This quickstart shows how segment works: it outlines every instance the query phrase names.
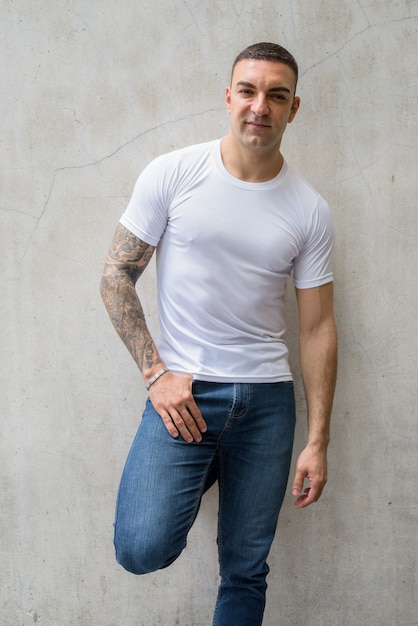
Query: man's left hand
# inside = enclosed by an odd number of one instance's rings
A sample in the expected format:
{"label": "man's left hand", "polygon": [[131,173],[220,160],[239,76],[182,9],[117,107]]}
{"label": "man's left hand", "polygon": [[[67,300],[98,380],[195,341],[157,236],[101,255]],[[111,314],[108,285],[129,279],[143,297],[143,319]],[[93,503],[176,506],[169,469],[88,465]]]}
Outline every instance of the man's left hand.
{"label": "man's left hand", "polygon": [[[327,455],[326,448],[321,448],[308,444],[300,454],[296,466],[295,477],[292,488],[292,494],[296,496],[295,505],[298,508],[304,508],[317,501],[320,497],[327,481]],[[306,478],[309,482],[309,486],[304,488],[304,482]]]}

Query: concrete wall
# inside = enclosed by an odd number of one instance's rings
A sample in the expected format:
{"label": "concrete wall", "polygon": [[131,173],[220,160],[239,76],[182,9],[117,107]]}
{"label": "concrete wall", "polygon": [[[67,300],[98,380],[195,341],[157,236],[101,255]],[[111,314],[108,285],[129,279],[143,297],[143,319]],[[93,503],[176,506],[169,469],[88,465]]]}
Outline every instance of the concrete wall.
{"label": "concrete wall", "polygon": [[[298,512],[287,496],[272,553],[265,626],[417,626],[417,557],[418,551],[416,479],[417,456],[418,339],[416,274],[418,263],[417,176],[418,136],[418,0],[299,0],[284,2],[269,0],[142,0],[116,3],[109,0],[1,0],[0,133],[1,382],[0,623],[4,626],[157,626],[209,626],[217,584],[216,534],[216,489],[208,493],[184,554],[171,569],[140,579],[127,574],[114,563],[112,540],[114,502],[121,469],[138,423],[145,396],[143,384],[127,351],[115,334],[99,298],[98,285],[106,249],[139,172],[151,158],[164,151],[223,135],[228,125],[223,99],[233,57],[242,47],[260,40],[274,40],[292,49],[301,66],[301,110],[288,132],[283,150],[332,204],[338,236],[335,272],[337,317],[340,331],[340,366],[330,453],[330,480],[320,504]],[[299,415],[296,448],[301,449],[306,431],[300,380],[295,362]],[[144,279],[150,326],[156,329],[153,270]],[[290,345],[295,348],[294,301],[289,290]]]}

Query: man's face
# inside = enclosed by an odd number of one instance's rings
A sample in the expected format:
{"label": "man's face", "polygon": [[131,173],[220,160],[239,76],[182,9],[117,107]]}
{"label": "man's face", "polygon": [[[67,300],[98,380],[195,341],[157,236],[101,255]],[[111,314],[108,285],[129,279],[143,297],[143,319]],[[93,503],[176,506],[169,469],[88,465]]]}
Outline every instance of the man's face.
{"label": "man's face", "polygon": [[234,137],[241,145],[250,149],[276,150],[280,148],[281,140],[287,124],[292,121],[299,107],[300,99],[294,96],[295,86],[295,76],[291,67],[285,64],[268,61],[244,59],[235,65],[231,81],[231,86],[226,88],[226,105],[231,118],[231,132]]}

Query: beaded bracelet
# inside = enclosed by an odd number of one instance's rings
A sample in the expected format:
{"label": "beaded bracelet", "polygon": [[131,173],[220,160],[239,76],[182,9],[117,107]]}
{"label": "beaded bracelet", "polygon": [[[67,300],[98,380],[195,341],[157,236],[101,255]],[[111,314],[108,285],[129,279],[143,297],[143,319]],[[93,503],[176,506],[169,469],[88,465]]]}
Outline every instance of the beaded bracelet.
{"label": "beaded bracelet", "polygon": [[148,391],[151,386],[153,384],[163,375],[170,370],[167,368],[163,368],[163,369],[159,371],[156,375],[151,378],[147,384],[146,382],[146,388]]}

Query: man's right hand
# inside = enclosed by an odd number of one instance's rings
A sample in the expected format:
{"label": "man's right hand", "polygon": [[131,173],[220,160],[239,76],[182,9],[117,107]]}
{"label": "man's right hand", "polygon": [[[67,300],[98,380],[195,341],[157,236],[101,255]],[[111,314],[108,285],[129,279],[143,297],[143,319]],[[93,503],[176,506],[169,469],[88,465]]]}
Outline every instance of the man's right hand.
{"label": "man's right hand", "polygon": [[178,375],[169,371],[153,383],[149,390],[149,394],[151,402],[163,421],[167,430],[172,437],[177,438],[180,434],[184,440],[189,443],[202,441],[202,433],[206,432],[207,428],[206,424],[192,394],[192,386],[193,378],[189,375]]}

